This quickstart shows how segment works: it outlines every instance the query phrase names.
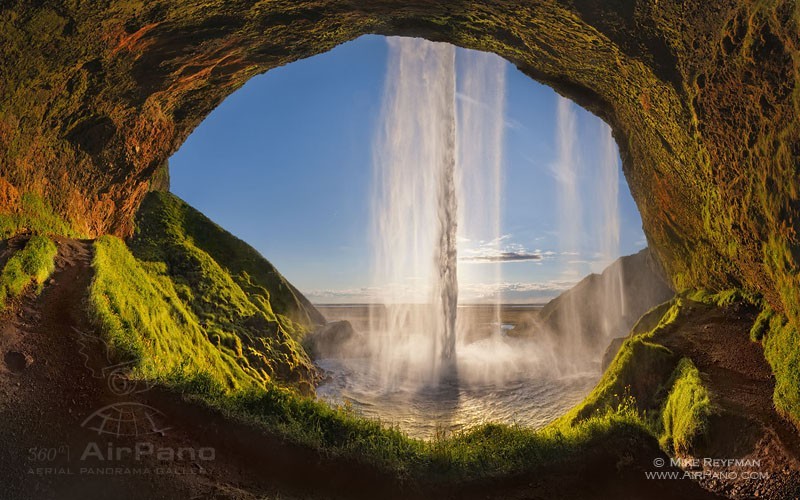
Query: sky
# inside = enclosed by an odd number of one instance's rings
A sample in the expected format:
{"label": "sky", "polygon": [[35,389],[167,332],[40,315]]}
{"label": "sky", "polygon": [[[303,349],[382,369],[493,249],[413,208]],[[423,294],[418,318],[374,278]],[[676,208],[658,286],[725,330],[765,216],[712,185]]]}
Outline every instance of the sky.
{"label": "sky", "polygon": [[[170,160],[171,191],[226,229],[256,248],[314,303],[361,303],[374,301],[381,284],[373,282],[371,271],[370,217],[373,170],[373,144],[379,122],[387,65],[388,44],[383,36],[364,36],[327,52],[256,76],[225,100],[195,130]],[[501,293],[504,302],[542,303],[590,272],[600,272],[607,263],[600,255],[596,215],[602,193],[598,193],[597,163],[604,122],[571,102],[570,111],[575,114],[578,210],[582,229],[577,247],[564,248],[558,194],[557,93],[531,79],[506,62],[505,113],[501,250],[510,254],[535,255],[535,259],[482,259],[481,241],[462,249],[466,257],[459,264],[459,289],[461,302],[482,302],[495,293]],[[620,234],[619,255],[633,254],[646,246],[639,214],[620,169],[618,192]],[[499,274],[485,271],[488,266],[499,266],[500,282],[486,280]],[[477,265],[485,272],[473,272]]]}

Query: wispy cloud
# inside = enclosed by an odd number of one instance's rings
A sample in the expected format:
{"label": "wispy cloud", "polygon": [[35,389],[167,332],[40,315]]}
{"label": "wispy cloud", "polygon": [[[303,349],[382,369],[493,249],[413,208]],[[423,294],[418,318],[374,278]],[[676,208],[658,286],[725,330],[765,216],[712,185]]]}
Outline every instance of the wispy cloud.
{"label": "wispy cloud", "polygon": [[459,249],[459,262],[470,264],[502,263],[519,262],[540,261],[543,257],[539,250],[533,251],[527,250],[523,245],[512,243],[507,243],[513,236],[509,234],[505,234],[491,240],[475,242],[465,239],[461,241],[463,247]]}
{"label": "wispy cloud", "polygon": [[520,252],[499,252],[492,254],[487,254],[476,256],[460,258],[460,262],[469,263],[486,263],[509,262],[520,262],[541,260],[542,256],[534,253]]}

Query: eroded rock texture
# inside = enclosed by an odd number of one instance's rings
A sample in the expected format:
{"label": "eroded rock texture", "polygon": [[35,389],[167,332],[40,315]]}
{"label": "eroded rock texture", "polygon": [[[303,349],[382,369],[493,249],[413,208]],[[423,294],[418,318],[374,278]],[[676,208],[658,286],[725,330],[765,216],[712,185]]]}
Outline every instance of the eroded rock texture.
{"label": "eroded rock texture", "polygon": [[0,206],[4,212],[26,211],[25,194],[37,193],[80,234],[130,233],[132,217],[155,172],[191,131],[219,102],[253,76],[280,65],[322,52],[365,33],[420,36],[496,53],[607,120],[613,126],[623,157],[626,176],[641,212],[649,242],[677,287],[742,287],[763,293],[774,307],[800,320],[798,272],[800,199],[798,178],[800,90],[797,86],[800,9],[795,1],[691,0],[456,1],[236,0],[142,0],[108,1],[52,0],[36,2],[5,1],[0,12]]}

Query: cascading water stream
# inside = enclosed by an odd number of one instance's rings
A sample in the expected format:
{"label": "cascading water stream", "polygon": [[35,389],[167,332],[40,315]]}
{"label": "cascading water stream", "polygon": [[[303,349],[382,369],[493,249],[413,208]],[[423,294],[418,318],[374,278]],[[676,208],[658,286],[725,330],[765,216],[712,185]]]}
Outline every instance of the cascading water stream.
{"label": "cascading water stream", "polygon": [[377,140],[375,151],[375,190],[373,204],[374,279],[377,284],[390,286],[383,300],[386,308],[370,315],[371,347],[376,370],[388,389],[406,383],[434,384],[453,364],[455,353],[455,331],[458,297],[457,262],[457,204],[455,180],[456,157],[455,48],[451,45],[415,39],[389,38],[389,66],[382,113],[383,127]]}
{"label": "cascading water stream", "polygon": [[[562,371],[580,370],[598,357],[598,345],[601,350],[613,337],[625,334],[619,330],[625,313],[622,266],[609,266],[619,255],[620,228],[618,200],[619,166],[615,144],[608,125],[598,121],[597,144],[587,151],[582,137],[578,132],[574,106],[569,100],[559,96],[557,104],[557,159],[553,169],[558,186],[559,234],[562,253],[577,256],[586,251],[583,240],[588,226],[593,226],[596,232],[595,241],[599,247],[593,271],[598,272],[605,270],[602,291],[590,304],[580,303],[572,293],[561,297],[563,304],[560,310],[559,355],[562,360]],[[592,178],[597,186],[593,200],[589,206],[592,218],[588,220],[582,209],[578,178],[582,175]],[[581,310],[591,306],[600,311],[598,321],[584,325]],[[577,266],[566,266],[566,278],[575,278],[580,276]],[[580,166],[588,163],[594,172],[580,172]],[[586,159],[578,156],[582,149],[588,153]],[[582,260],[575,258],[577,264]]]}
{"label": "cascading water stream", "polygon": [[[467,255],[477,244],[484,251],[496,256],[501,254],[502,238],[501,232],[503,181],[503,155],[505,123],[505,109],[506,63],[499,57],[493,54],[469,51],[459,53],[458,94],[458,155],[457,170],[459,193],[459,237]],[[459,273],[466,281],[492,286],[503,282],[502,266],[496,263],[460,266]],[[463,348],[475,335],[474,330],[486,330],[486,325],[476,324],[475,318],[468,314],[461,314],[458,325],[459,347]],[[491,307],[492,320],[491,329],[501,328],[500,305],[503,297],[496,291],[492,296],[483,298],[484,305]]]}

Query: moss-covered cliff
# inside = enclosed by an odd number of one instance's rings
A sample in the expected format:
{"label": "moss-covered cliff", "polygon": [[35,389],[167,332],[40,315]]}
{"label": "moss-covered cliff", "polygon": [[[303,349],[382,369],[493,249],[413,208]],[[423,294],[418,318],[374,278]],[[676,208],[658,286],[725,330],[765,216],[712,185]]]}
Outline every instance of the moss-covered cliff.
{"label": "moss-covered cliff", "polygon": [[[678,289],[739,287],[764,295],[772,309],[787,316],[793,329],[800,325],[800,259],[798,158],[800,154],[800,87],[800,4],[791,0],[744,1],[664,0],[597,1],[591,0],[400,1],[308,0],[206,0],[90,2],[55,0],[31,3],[18,0],[0,6],[0,220],[4,234],[29,226],[93,235],[110,232],[125,237],[133,232],[133,217],[160,166],[198,124],[221,100],[259,72],[324,51],[364,33],[415,35],[494,52],[510,60],[528,75],[549,85],[606,119],[612,126],[622,153],[626,176],[642,216],[649,243]],[[32,206],[48,218],[30,217]]]}
{"label": "moss-covered cliff", "polygon": [[96,241],[93,266],[95,274],[89,296],[90,317],[109,343],[115,357],[136,362],[139,377],[167,381],[204,377],[230,390],[246,388],[272,382],[297,388],[311,394],[318,374],[300,344],[304,335],[325,319],[277,271],[270,263],[250,247],[171,194],[155,192],[146,197],[136,217],[136,230],[127,243],[108,235]]}

